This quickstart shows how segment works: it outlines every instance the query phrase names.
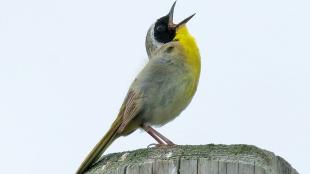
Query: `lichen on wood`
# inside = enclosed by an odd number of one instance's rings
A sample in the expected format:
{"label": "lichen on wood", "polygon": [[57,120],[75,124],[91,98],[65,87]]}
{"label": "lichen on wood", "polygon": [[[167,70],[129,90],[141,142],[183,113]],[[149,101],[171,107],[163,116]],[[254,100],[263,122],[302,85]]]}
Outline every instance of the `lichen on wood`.
{"label": "lichen on wood", "polygon": [[159,174],[163,171],[168,171],[168,173],[174,173],[178,174],[187,173],[199,173],[204,174],[203,171],[208,170],[212,173],[212,167],[217,166],[216,170],[216,174],[224,174],[229,170],[237,170],[242,173],[241,169],[245,172],[253,170],[254,173],[263,173],[277,174],[281,170],[283,174],[287,174],[284,172],[291,172],[289,174],[298,174],[296,170],[291,167],[287,162],[273,153],[256,147],[251,145],[218,145],[210,144],[208,145],[186,145],[170,147],[138,149],[138,150],[110,154],[103,156],[86,174],[141,174],[139,173],[148,174]]}

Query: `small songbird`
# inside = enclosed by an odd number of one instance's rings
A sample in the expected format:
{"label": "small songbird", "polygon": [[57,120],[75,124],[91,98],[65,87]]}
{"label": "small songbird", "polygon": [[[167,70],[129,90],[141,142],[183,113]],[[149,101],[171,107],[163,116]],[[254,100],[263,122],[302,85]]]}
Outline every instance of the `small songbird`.
{"label": "small songbird", "polygon": [[169,14],[160,18],[152,25],[148,31],[146,39],[146,49],[150,60],[148,62],[132,83],[121,107],[118,115],[108,131],[92,150],[80,166],[76,174],[81,174],[87,171],[100,157],[112,142],[119,137],[128,135],[140,128],[144,130],[149,134],[162,146],[174,145],[174,143],[162,135],[150,126],[161,126],[175,119],[188,105],[192,99],[196,91],[199,80],[201,66],[199,50],[194,39],[188,31],[186,24],[194,15],[194,14],[185,19],[181,22],[177,24],[173,24],[173,15],[175,2],[170,10]]}

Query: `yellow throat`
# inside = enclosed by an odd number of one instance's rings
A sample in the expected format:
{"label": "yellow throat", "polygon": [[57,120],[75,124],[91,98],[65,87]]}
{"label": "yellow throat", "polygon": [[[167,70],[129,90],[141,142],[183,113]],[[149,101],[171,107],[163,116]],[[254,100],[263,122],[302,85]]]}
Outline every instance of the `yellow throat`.
{"label": "yellow throat", "polygon": [[185,25],[183,25],[179,28],[177,29],[175,39],[174,37],[174,41],[179,41],[179,43],[183,46],[186,59],[187,63],[191,66],[194,72],[195,77],[199,78],[200,74],[201,65],[199,49],[198,48],[195,39],[192,37],[187,28]]}

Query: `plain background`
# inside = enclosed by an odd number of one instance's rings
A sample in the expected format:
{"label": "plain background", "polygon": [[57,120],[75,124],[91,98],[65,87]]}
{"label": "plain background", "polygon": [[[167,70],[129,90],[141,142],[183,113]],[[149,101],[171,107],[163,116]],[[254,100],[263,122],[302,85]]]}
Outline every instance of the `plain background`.
{"label": "plain background", "polygon": [[[1,173],[51,174],[58,173],[74,173],[86,155],[107,130],[115,117],[131,82],[147,61],[144,40],[148,27],[158,18],[168,13],[173,1],[160,0],[152,1],[98,1],[62,0],[44,1],[0,0],[0,155]],[[175,10],[175,21],[180,21],[194,12],[198,13],[188,24],[190,31],[196,38],[200,48],[202,60],[202,70],[199,88],[190,106],[174,121],[158,130],[178,144],[251,144],[272,151],[288,160],[301,174],[310,173],[309,165],[310,145],[309,133],[310,99],[310,45],[309,0],[262,0],[258,1],[240,0],[195,1],[187,0],[179,0]],[[147,134],[137,130],[134,134],[118,140],[108,149],[106,153],[143,148],[154,142]]]}

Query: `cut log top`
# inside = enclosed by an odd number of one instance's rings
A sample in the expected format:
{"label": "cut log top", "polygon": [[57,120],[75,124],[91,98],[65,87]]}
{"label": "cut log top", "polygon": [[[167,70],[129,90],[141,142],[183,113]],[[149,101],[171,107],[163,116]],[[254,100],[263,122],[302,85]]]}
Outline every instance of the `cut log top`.
{"label": "cut log top", "polygon": [[118,153],[109,154],[102,157],[86,174],[299,174],[290,164],[280,157],[271,152],[249,145],[218,145],[210,144],[208,145],[189,145],[159,148],[150,148]]}

